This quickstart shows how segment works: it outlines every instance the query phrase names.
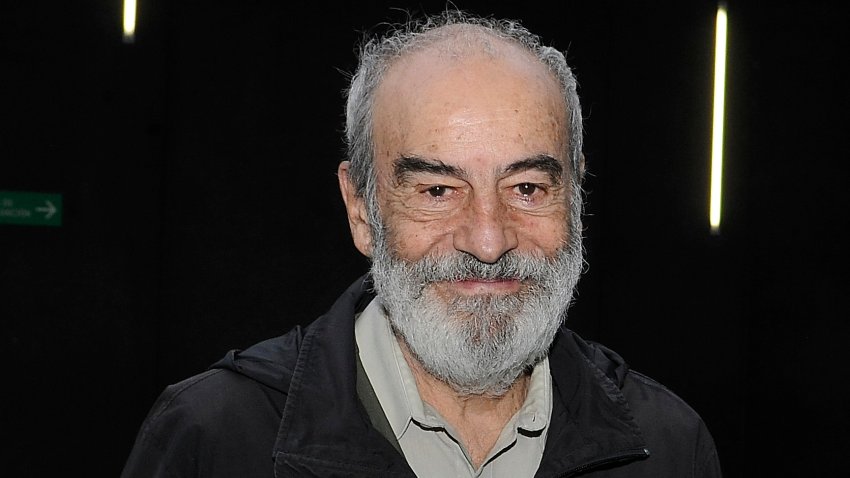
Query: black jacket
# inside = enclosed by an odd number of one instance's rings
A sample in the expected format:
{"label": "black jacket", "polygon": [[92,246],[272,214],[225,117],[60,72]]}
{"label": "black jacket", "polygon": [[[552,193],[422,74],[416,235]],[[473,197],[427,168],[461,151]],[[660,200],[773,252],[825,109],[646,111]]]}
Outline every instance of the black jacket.
{"label": "black jacket", "polygon": [[[337,301],[328,313],[305,328],[297,327],[283,336],[262,342],[244,351],[233,351],[207,371],[165,389],[144,421],[122,474],[122,478],[181,477],[414,477],[402,455],[380,430],[381,417],[376,417],[374,403],[358,388],[353,316],[371,300],[368,280],[359,279]],[[676,395],[649,378],[630,370],[617,354],[599,345],[586,342],[570,331],[563,328],[550,352],[550,367],[553,379],[553,410],[544,454],[536,477],[580,476],[617,478],[720,477],[720,470],[713,439],[699,416]]]}

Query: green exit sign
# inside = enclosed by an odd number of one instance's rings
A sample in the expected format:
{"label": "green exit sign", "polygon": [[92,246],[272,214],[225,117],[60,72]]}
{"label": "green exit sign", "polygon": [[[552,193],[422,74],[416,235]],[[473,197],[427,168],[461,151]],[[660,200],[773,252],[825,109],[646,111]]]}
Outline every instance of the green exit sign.
{"label": "green exit sign", "polygon": [[62,226],[62,195],[36,192],[6,191],[0,191],[0,224],[12,224],[42,226]]}

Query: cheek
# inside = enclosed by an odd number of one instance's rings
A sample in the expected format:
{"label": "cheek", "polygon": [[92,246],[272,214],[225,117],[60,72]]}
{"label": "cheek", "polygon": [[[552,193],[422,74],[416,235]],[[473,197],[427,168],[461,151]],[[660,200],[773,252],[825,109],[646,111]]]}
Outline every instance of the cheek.
{"label": "cheek", "polygon": [[416,261],[427,255],[433,255],[437,256],[447,253],[451,247],[452,227],[442,221],[428,222],[424,223],[403,218],[397,218],[394,220],[390,219],[387,223],[388,243],[398,257],[410,261]]}
{"label": "cheek", "polygon": [[456,219],[442,214],[426,214],[409,205],[403,194],[393,194],[394,189],[389,189],[390,192],[381,195],[380,200],[382,215],[387,234],[387,242],[392,251],[399,257],[406,260],[415,261],[427,255],[439,255],[448,251],[445,247],[451,247],[451,239],[455,226]]}
{"label": "cheek", "polygon": [[552,255],[568,242],[568,215],[565,210],[557,213],[543,216],[536,216],[524,214],[518,214],[515,220],[516,228],[520,250],[540,252],[548,256]]}

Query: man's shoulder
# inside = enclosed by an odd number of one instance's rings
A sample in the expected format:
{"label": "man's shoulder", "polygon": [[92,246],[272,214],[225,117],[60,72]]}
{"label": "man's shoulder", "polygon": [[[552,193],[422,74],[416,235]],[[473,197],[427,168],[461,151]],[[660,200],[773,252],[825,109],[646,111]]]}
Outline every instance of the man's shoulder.
{"label": "man's shoulder", "polygon": [[674,426],[691,428],[695,430],[703,425],[700,416],[687,402],[671,389],[660,382],[643,373],[632,368],[624,358],[612,349],[594,341],[584,341],[574,334],[574,338],[588,360],[619,388],[633,414],[642,427],[658,425],[669,427]]}
{"label": "man's shoulder", "polygon": [[201,474],[205,476],[267,476],[263,474],[245,472],[270,461],[271,452],[278,430],[286,400],[286,393],[277,387],[271,387],[237,370],[225,368],[213,368],[165,387],[150,410],[136,438],[136,443],[126,464],[123,477],[162,476]]}
{"label": "man's shoulder", "polygon": [[684,476],[687,469],[687,476],[720,476],[720,470],[714,441],[704,421],[697,411],[679,395],[667,386],[643,373],[632,369],[620,355],[605,346],[592,342],[585,342],[583,352],[589,359],[613,384],[617,384],[625,401],[625,406],[637,425],[650,453],[650,459],[636,466],[651,468],[661,462],[670,469],[677,469],[673,476]]}
{"label": "man's shoulder", "polygon": [[[267,476],[259,465],[269,461],[285,401],[285,394],[265,386],[245,376],[227,369],[212,369],[166,387],[152,407],[137,436],[135,445],[127,461],[122,477],[179,476],[199,475],[208,476]],[[257,472],[245,472],[256,468]]]}
{"label": "man's shoulder", "polygon": [[[318,318],[303,327],[298,324],[283,335],[261,341],[243,349],[230,350],[207,370],[166,387],[156,401],[144,423],[141,435],[176,428],[203,430],[212,433],[221,428],[223,432],[229,424],[249,424],[270,418],[280,419],[304,346],[310,336],[324,336],[337,329],[334,325],[344,318],[341,313],[329,313]],[[364,280],[360,278],[338,302],[349,303],[361,296]]]}
{"label": "man's shoulder", "polygon": [[623,385],[622,390],[636,418],[640,421],[656,422],[660,420],[668,425],[675,424],[679,426],[691,428],[695,431],[699,427],[704,426],[698,413],[682,398],[672,390],[658,381],[636,370],[629,370]]}
{"label": "man's shoulder", "polygon": [[684,400],[671,389],[645,374],[631,368],[623,357],[610,348],[597,342],[583,339],[572,331],[567,331],[570,340],[566,342],[566,346],[579,352],[572,355],[583,357],[611,387],[617,388],[624,397],[636,418],[657,418],[662,421],[669,421],[691,426],[700,426],[701,419],[695,410]]}
{"label": "man's shoulder", "polygon": [[569,426],[580,428],[585,444],[573,444],[573,448],[586,446],[589,451],[599,443],[609,444],[609,448],[586,455],[583,459],[591,463],[603,456],[611,457],[625,452],[627,457],[640,456],[639,460],[623,461],[622,473],[599,476],[688,476],[711,477],[719,476],[719,467],[713,440],[701,418],[682,398],[665,386],[644,374],[631,369],[623,357],[611,349],[597,342],[584,340],[570,330],[564,330],[551,354],[555,360],[552,367],[553,377],[566,415],[570,415]]}
{"label": "man's shoulder", "polygon": [[157,434],[162,430],[189,429],[214,434],[218,428],[223,430],[236,423],[253,425],[269,419],[280,418],[286,398],[287,391],[303,334],[300,327],[296,327],[282,336],[263,341],[245,349],[233,349],[207,370],[165,387],[150,410],[140,434]]}
{"label": "man's shoulder", "polygon": [[233,433],[232,425],[251,426],[262,423],[271,418],[279,421],[286,398],[285,392],[273,389],[248,377],[227,369],[211,369],[166,387],[162,392],[151,409],[145,422],[142,434],[150,433],[155,436],[160,433],[173,434],[178,430],[190,430],[216,436],[217,430]]}
{"label": "man's shoulder", "polygon": [[684,457],[691,457],[692,463],[686,463],[688,468],[694,470],[694,476],[720,476],[721,472],[714,440],[707,426],[699,414],[682,398],[664,385],[642,373],[630,369],[623,387],[623,393],[634,417],[647,441],[653,462],[682,463]]}
{"label": "man's shoulder", "polygon": [[304,328],[296,326],[286,334],[257,343],[245,349],[235,349],[230,351],[221,359],[212,365],[210,369],[227,370],[250,379],[280,392],[285,392],[288,388],[298,357],[304,335]]}

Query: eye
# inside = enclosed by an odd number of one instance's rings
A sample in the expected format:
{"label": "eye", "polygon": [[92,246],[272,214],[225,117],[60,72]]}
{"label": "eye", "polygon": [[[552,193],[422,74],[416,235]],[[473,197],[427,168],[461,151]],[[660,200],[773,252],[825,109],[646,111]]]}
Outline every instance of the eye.
{"label": "eye", "polygon": [[448,190],[448,187],[441,185],[436,185],[438,186],[433,186],[428,189],[427,188],[427,193],[431,195],[433,197],[441,197],[445,195]]}
{"label": "eye", "polygon": [[526,196],[531,196],[540,189],[537,185],[530,183],[522,183],[516,186],[517,190],[521,195]]}

